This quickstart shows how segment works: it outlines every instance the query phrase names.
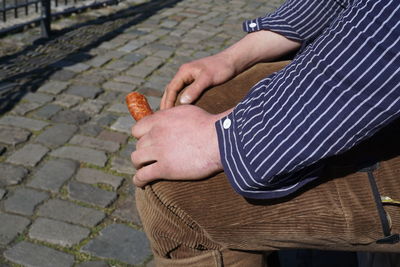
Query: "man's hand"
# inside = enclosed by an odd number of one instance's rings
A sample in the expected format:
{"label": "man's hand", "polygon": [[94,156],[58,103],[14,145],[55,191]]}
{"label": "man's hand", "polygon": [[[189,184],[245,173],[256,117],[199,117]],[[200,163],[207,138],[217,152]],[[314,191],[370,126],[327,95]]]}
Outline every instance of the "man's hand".
{"label": "man's hand", "polygon": [[235,74],[234,66],[231,63],[228,56],[223,53],[215,55],[184,64],[179,69],[175,76],[167,86],[163,95],[160,106],[161,110],[173,107],[177,98],[179,92],[185,88],[185,90],[181,96],[180,101],[183,104],[188,104],[194,102],[201,94],[207,88],[218,85],[232,78]]}
{"label": "man's hand", "polygon": [[185,105],[157,112],[153,115],[144,118],[132,127],[132,135],[138,139],[136,147],[137,150],[132,153],[131,158],[137,172],[133,179],[135,185],[141,187],[152,181],[159,179],[178,180],[194,180],[207,177],[212,174],[222,170],[222,168],[218,146],[217,135],[214,123],[226,114],[212,115],[195,106],[189,105]]}

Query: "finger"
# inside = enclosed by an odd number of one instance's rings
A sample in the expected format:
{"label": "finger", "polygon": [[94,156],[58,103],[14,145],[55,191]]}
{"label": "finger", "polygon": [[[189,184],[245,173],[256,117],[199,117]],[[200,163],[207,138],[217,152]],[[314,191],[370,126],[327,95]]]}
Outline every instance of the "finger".
{"label": "finger", "polygon": [[156,122],[156,119],[154,115],[155,114],[151,115],[150,115],[143,118],[132,126],[131,131],[132,136],[138,139],[139,139],[150,131]]}
{"label": "finger", "polygon": [[131,154],[131,160],[135,168],[138,170],[144,166],[154,163],[156,160],[156,150],[152,147],[148,147],[148,148],[137,150],[132,153]]}
{"label": "finger", "polygon": [[189,104],[195,101],[200,95],[203,91],[211,85],[211,81],[210,78],[205,75],[201,75],[189,86],[188,86],[182,94],[179,100],[181,104]]}
{"label": "finger", "polygon": [[183,70],[179,72],[178,72],[168,85],[164,95],[165,95],[164,108],[170,108],[174,106],[178,93],[187,85],[192,83],[195,79],[192,74],[193,73]]}
{"label": "finger", "polygon": [[156,162],[152,164],[139,169],[133,178],[133,182],[136,186],[141,187],[145,186],[146,184],[150,182],[161,178],[161,169],[158,163]]}
{"label": "finger", "polygon": [[151,142],[152,138],[151,139],[150,134],[145,134],[147,135],[144,135],[139,139],[138,140],[136,143],[136,150],[138,150],[148,147],[152,145],[152,140]]}

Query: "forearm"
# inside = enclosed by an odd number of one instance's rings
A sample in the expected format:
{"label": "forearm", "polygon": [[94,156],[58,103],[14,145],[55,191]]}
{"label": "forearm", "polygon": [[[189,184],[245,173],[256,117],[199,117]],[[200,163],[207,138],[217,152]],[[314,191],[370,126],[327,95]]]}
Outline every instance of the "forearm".
{"label": "forearm", "polygon": [[256,32],[247,35],[242,39],[219,54],[223,58],[228,61],[230,65],[234,67],[235,74],[238,74],[257,63],[271,61],[291,52],[298,50],[302,44],[298,41],[294,41],[272,31],[263,30]]}

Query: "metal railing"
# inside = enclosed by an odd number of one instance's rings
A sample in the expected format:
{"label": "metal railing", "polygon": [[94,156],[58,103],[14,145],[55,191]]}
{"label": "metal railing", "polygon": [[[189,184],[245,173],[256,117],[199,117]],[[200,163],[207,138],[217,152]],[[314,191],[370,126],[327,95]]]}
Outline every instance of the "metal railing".
{"label": "metal railing", "polygon": [[11,32],[20,31],[27,27],[28,25],[39,24],[41,25],[41,33],[42,37],[47,38],[51,35],[51,18],[57,16],[66,15],[86,9],[91,8],[96,8],[108,5],[117,4],[120,0],[0,0],[0,36],[7,34]]}

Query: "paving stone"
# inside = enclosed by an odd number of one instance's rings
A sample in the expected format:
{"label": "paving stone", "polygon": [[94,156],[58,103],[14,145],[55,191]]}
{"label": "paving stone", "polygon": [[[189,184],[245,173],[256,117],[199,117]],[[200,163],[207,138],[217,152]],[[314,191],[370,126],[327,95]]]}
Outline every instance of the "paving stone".
{"label": "paving stone", "polygon": [[129,141],[129,142],[119,154],[119,156],[123,157],[130,158],[132,152],[136,150],[136,141]]}
{"label": "paving stone", "polygon": [[97,56],[91,59],[91,60],[85,63],[89,64],[89,65],[97,68],[102,66],[108,62],[113,58],[106,55],[100,55],[102,56]]}
{"label": "paving stone", "polygon": [[78,73],[88,70],[91,66],[83,63],[79,63],[63,68],[66,70]]}
{"label": "paving stone", "polygon": [[145,55],[134,53],[129,53],[129,54],[121,58],[121,60],[127,61],[131,63],[132,64],[130,65],[135,64],[142,60],[145,56]]}
{"label": "paving stone", "polygon": [[84,202],[105,208],[112,204],[115,200],[118,195],[114,192],[107,191],[87,184],[76,182],[70,182],[68,186],[69,196],[71,199],[80,201]]}
{"label": "paving stone", "polygon": [[105,216],[103,212],[90,208],[80,206],[71,202],[57,199],[52,199],[40,206],[38,210],[38,215],[41,216],[50,218],[75,224],[91,227],[95,226],[103,220]]}
{"label": "paving stone", "polygon": [[91,85],[79,85],[75,84],[71,86],[70,86],[67,92],[68,94],[80,96],[86,98],[96,98],[103,90],[99,87]]}
{"label": "paving stone", "polygon": [[38,89],[38,92],[48,93],[50,94],[57,95],[59,94],[66,89],[69,84],[69,82],[57,81],[50,81],[46,83]]}
{"label": "paving stone", "polygon": [[81,104],[74,108],[74,110],[76,110],[84,112],[87,114],[92,115],[92,116],[100,113],[104,106],[105,106],[106,102],[96,99],[90,99],[85,102]]}
{"label": "paving stone", "polygon": [[66,158],[76,160],[78,161],[96,165],[102,167],[104,167],[107,160],[107,157],[105,153],[101,151],[96,150],[89,148],[70,146],[66,146],[68,147],[62,147],[57,149],[53,151],[50,155],[57,157]]}
{"label": "paving stone", "polygon": [[122,194],[126,195],[126,198],[121,198],[116,202],[114,211],[112,214],[112,216],[129,223],[133,223],[140,226],[142,225],[138,211],[135,204],[135,187],[132,183],[128,183],[128,186],[123,189]]}
{"label": "paving stone", "polygon": [[113,91],[106,91],[106,92],[99,96],[98,99],[106,102],[107,103],[112,103],[116,101],[121,101],[125,99],[126,93]]}
{"label": "paving stone", "polygon": [[29,236],[30,238],[58,245],[65,247],[70,247],[79,243],[84,239],[87,238],[90,233],[89,229],[79,226],[51,219],[43,218],[39,218],[31,225],[29,232]]}
{"label": "paving stone", "polygon": [[0,200],[4,197],[7,191],[4,189],[0,188]]}
{"label": "paving stone", "polygon": [[93,119],[96,124],[103,126],[108,126],[112,124],[118,117],[117,115],[108,113],[104,114],[104,113],[97,116]]}
{"label": "paving stone", "polygon": [[65,159],[56,159],[54,160],[50,160],[43,165],[36,173],[33,178],[28,184],[28,186],[41,189],[48,190],[52,192],[58,192],[61,187],[67,180],[71,178],[79,166],[77,162]]}
{"label": "paving stone", "polygon": [[39,131],[41,130],[48,125],[48,123],[43,121],[31,119],[23,117],[14,116],[8,115],[1,117],[0,120],[0,125],[5,125],[18,127],[34,131]]}
{"label": "paving stone", "polygon": [[0,142],[14,146],[24,142],[29,138],[31,134],[29,131],[19,128],[4,126],[0,126]]}
{"label": "paving stone", "polygon": [[129,53],[141,47],[145,44],[145,42],[137,40],[133,40],[131,41],[125,45],[119,48],[118,51],[120,51],[124,52]]}
{"label": "paving stone", "polygon": [[30,267],[71,267],[74,262],[74,256],[44,246],[23,241],[17,244],[13,247],[9,249],[4,252],[4,257],[8,260],[15,263]]}
{"label": "paving stone", "polygon": [[39,109],[32,113],[32,116],[37,118],[47,120],[49,119],[58,112],[63,109],[60,106],[52,104],[48,104],[40,108]]}
{"label": "paving stone", "polygon": [[52,76],[51,74],[50,80],[64,81],[68,81],[72,79],[76,74],[75,72],[67,70],[62,70],[55,72]]}
{"label": "paving stone", "polygon": [[49,150],[45,147],[41,145],[37,144],[28,144],[23,147],[12,154],[7,160],[7,162],[21,165],[33,167],[46,155]]}
{"label": "paving stone", "polygon": [[123,71],[127,69],[134,64],[133,63],[133,62],[128,61],[124,60],[117,60],[115,61],[114,61],[105,66],[106,69],[110,69],[119,71]]}
{"label": "paving stone", "polygon": [[114,152],[118,150],[119,150],[119,144],[115,142],[103,140],[85,136],[79,135],[75,135],[70,141],[69,143],[72,144],[80,146],[92,148],[102,150],[109,152]]}
{"label": "paving stone", "polygon": [[96,124],[92,123],[87,123],[87,124],[80,126],[80,132],[85,135],[96,136],[104,129],[102,127]]}
{"label": "paving stone", "polygon": [[60,146],[68,142],[68,141],[74,134],[77,130],[78,129],[75,125],[61,124],[57,124],[48,128],[43,132],[36,138],[36,142],[38,142],[52,148],[55,148]]}
{"label": "paving stone", "polygon": [[106,263],[101,261],[90,261],[88,262],[84,262],[77,265],[75,266],[78,267],[108,267],[110,266]]}
{"label": "paving stone", "polygon": [[0,212],[0,220],[1,224],[0,231],[0,245],[4,245],[3,246],[8,244],[15,239],[18,235],[19,234],[21,234],[30,223],[30,220],[21,216],[13,215],[5,213]]}
{"label": "paving stone", "polygon": [[88,121],[90,117],[87,113],[77,110],[63,110],[58,113],[52,117],[52,122],[61,123],[66,123],[79,125],[83,124]]}
{"label": "paving stone", "polygon": [[2,163],[0,163],[0,186],[4,187],[5,186],[15,185],[20,183],[26,176],[28,174],[28,170],[23,167],[19,166],[15,166],[10,164]]}
{"label": "paving stone", "polygon": [[23,100],[27,100],[29,102],[34,102],[42,104],[45,104],[53,100],[54,98],[54,96],[43,93],[37,92],[33,93],[30,93],[26,94],[23,98]]}
{"label": "paving stone", "polygon": [[161,98],[152,96],[148,96],[146,97],[150,106],[153,111],[154,111],[158,110],[160,106]]}
{"label": "paving stone", "polygon": [[104,77],[100,72],[99,74],[97,69],[96,72],[86,72],[79,75],[73,80],[77,81],[81,84],[98,85],[103,83],[107,78],[108,77]]}
{"label": "paving stone", "polygon": [[[122,75],[120,76],[114,77],[114,79],[116,82],[127,83],[132,85],[139,86],[145,82],[145,80],[143,78],[130,76]],[[132,90],[135,90],[135,87],[132,87]]]}
{"label": "paving stone", "polygon": [[144,233],[121,224],[112,224],[101,231],[99,236],[92,240],[85,246],[82,249],[82,251],[90,253],[98,257],[115,259],[130,264],[138,264],[143,263],[145,259],[151,255],[151,251],[149,247],[149,243]]}
{"label": "paving stone", "polygon": [[[156,67],[150,66],[140,65],[136,65],[126,71],[126,74],[132,76],[138,77],[141,78],[145,78],[150,75],[153,71],[157,69]],[[141,62],[140,64],[142,64]]]}
{"label": "paving stone", "polygon": [[105,173],[101,171],[95,169],[85,168],[80,168],[76,176],[76,180],[80,181],[81,182],[89,184],[98,184],[98,183],[111,185],[114,189],[115,189],[119,188],[122,183],[124,179],[121,177]]}
{"label": "paving stone", "polygon": [[25,102],[27,103],[22,103],[17,105],[17,106],[12,109],[11,113],[17,115],[22,115],[22,116],[28,113],[29,112],[34,110],[38,108],[43,105],[41,103],[33,102]]}
{"label": "paving stone", "polygon": [[19,214],[26,215],[33,215],[35,207],[50,196],[46,193],[31,189],[25,188],[17,188],[4,202],[4,209],[7,211]]}
{"label": "paving stone", "polygon": [[127,104],[115,103],[110,106],[112,107],[109,107],[107,111],[112,112],[120,113],[124,113],[129,114],[129,112],[126,105]]}
{"label": "paving stone", "polygon": [[107,82],[102,85],[105,89],[114,91],[118,92],[129,93],[133,91],[133,89],[132,85],[125,83],[123,83],[110,81],[108,82]]}
{"label": "paving stone", "polygon": [[116,132],[105,130],[104,130],[99,134],[98,138],[104,140],[116,142],[120,144],[125,144],[128,137],[127,135]]}
{"label": "paving stone", "polygon": [[110,128],[116,131],[125,133],[129,135],[131,134],[131,129],[135,122],[131,116],[129,115],[127,116],[119,117],[116,122],[113,123]]}
{"label": "paving stone", "polygon": [[58,105],[68,108],[70,108],[76,105],[81,101],[83,100],[83,98],[78,96],[65,94],[61,94],[63,95],[58,96],[56,100],[52,103]]}
{"label": "paving stone", "polygon": [[132,175],[136,173],[136,171],[132,164],[132,163],[130,160],[130,158],[118,157],[114,157],[111,163],[111,169],[118,172],[119,173],[130,174]]}

